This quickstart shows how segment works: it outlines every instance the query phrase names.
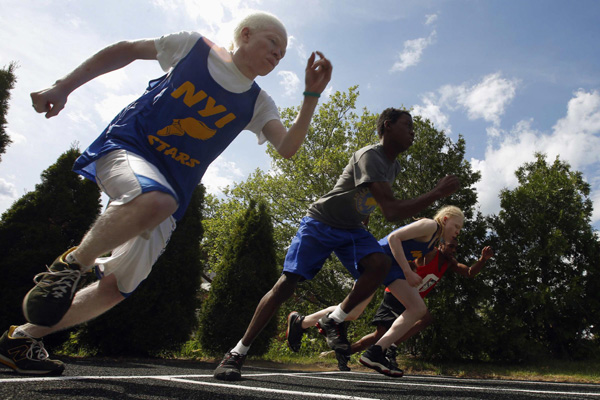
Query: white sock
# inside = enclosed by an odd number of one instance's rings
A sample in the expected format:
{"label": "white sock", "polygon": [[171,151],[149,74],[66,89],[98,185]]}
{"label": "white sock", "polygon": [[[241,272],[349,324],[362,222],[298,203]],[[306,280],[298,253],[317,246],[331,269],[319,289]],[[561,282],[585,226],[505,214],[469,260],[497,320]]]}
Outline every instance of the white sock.
{"label": "white sock", "polygon": [[85,266],[77,260],[77,259],[74,254],[74,252],[71,252],[66,255],[65,260],[67,263],[72,264],[76,264],[80,266],[82,272],[90,271],[93,266]]}
{"label": "white sock", "polygon": [[329,314],[329,318],[332,318],[335,322],[340,323],[344,321],[348,315],[347,313],[346,313],[342,310],[340,305],[339,304],[333,312]]}
{"label": "white sock", "polygon": [[11,336],[14,338],[25,337],[29,338],[33,338],[32,336],[26,333],[22,326],[18,326],[20,327],[15,328]]}
{"label": "white sock", "polygon": [[242,341],[240,340],[237,344],[231,351],[231,352],[235,352],[241,355],[246,355],[250,347],[251,346],[247,346],[243,345]]}

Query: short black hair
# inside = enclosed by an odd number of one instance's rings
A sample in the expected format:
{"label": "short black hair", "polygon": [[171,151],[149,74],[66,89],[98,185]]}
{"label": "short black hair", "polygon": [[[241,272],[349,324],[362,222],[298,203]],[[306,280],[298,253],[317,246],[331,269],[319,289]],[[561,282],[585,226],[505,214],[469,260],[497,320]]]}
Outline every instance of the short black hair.
{"label": "short black hair", "polygon": [[380,115],[377,122],[377,132],[380,138],[384,136],[384,125],[387,120],[393,123],[397,121],[402,115],[407,115],[412,118],[411,114],[408,111],[391,107],[384,110]]}

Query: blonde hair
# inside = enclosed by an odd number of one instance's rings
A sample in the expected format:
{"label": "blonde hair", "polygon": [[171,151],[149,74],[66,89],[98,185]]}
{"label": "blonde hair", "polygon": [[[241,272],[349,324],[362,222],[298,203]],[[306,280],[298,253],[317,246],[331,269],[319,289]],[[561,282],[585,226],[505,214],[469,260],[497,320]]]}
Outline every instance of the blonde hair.
{"label": "blonde hair", "polygon": [[437,238],[438,239],[442,238],[444,232],[445,226],[443,223],[444,217],[459,217],[464,220],[465,216],[461,209],[455,206],[451,205],[447,205],[439,209],[435,215],[433,219],[441,226],[441,230]]}
{"label": "blonde hair", "polygon": [[244,17],[236,26],[233,33],[233,45],[237,50],[241,45],[241,39],[242,31],[246,26],[250,29],[259,31],[271,27],[275,27],[281,29],[285,34],[287,39],[287,32],[285,27],[281,21],[274,15],[266,12],[254,12]]}

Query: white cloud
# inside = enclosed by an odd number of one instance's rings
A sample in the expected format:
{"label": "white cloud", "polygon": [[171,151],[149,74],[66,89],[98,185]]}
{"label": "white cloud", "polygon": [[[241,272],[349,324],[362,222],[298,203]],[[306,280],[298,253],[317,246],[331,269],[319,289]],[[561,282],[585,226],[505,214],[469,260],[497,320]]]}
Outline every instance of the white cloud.
{"label": "white cloud", "polygon": [[426,15],[426,20],[425,25],[430,25],[434,23],[438,18],[438,15],[436,14],[428,14],[430,15]]}
{"label": "white cloud", "polygon": [[510,80],[502,78],[500,72],[486,76],[481,83],[461,91],[458,97],[458,103],[467,109],[469,118],[474,119],[482,118],[497,125],[500,121],[500,116],[504,113],[506,105],[511,102],[515,95],[518,81],[514,80]]}
{"label": "white cloud", "polygon": [[240,168],[238,168],[235,162],[225,160],[222,156],[219,156],[209,167],[203,177],[202,182],[205,186],[208,192],[214,195],[218,196],[222,195],[222,189],[239,181],[243,178],[243,174]]}
{"label": "white cloud", "polygon": [[489,144],[486,150],[484,160],[470,159],[473,169],[481,172],[482,179],[474,185],[478,195],[478,199],[483,214],[491,214],[496,213],[500,210],[499,192],[504,188],[514,189],[518,182],[514,172],[525,163],[534,160],[534,150],[539,151],[539,140],[541,133],[532,130],[528,121],[520,121],[513,129],[502,136],[502,141],[496,148]]}
{"label": "white cloud", "polygon": [[[308,59],[308,55],[309,56],[303,43],[300,43],[298,39],[294,36],[289,34],[288,39],[288,44],[286,52],[286,55],[291,49],[295,50],[298,56],[305,64]],[[318,60],[318,55],[317,58]]]}
{"label": "white cloud", "polygon": [[333,92],[334,91],[332,86],[330,84],[321,94],[321,102],[323,102],[323,103],[327,101]]}
{"label": "white cloud", "polygon": [[406,69],[419,63],[423,52],[428,46],[435,42],[436,34],[435,30],[426,38],[421,38],[405,41],[403,51],[398,56],[399,59],[393,65],[390,72],[403,71]]}
{"label": "white cloud", "polygon": [[[485,76],[479,83],[472,85],[465,83],[457,86],[447,85],[440,87],[436,93],[428,93],[422,97],[423,105],[413,106],[433,121],[438,117],[440,126],[450,131],[450,126],[445,115],[442,111],[442,107],[453,111],[460,108],[465,109],[470,120],[481,119],[493,123],[497,128],[508,104],[514,99],[519,82],[518,80],[503,78],[499,72]],[[497,130],[488,131],[493,135],[498,134]]]}
{"label": "white cloud", "polygon": [[[524,163],[534,161],[534,152],[546,153],[548,162],[553,162],[557,156],[563,161],[570,164],[572,170],[595,169],[600,165],[600,95],[598,91],[586,92],[580,89],[568,103],[566,116],[558,120],[551,133],[545,133],[534,130],[531,126],[532,120],[520,121],[509,131],[497,137],[502,141],[495,146],[489,145],[486,151],[484,160],[471,159],[473,169],[482,172],[482,180],[475,185],[478,194],[482,212],[486,214],[498,213],[500,207],[498,195],[502,188],[514,189],[518,182],[513,172]],[[591,197],[595,207],[593,223],[600,221],[600,181],[591,181],[593,195]],[[597,172],[591,176],[598,176]]]}
{"label": "white cloud", "polygon": [[553,134],[545,144],[548,153],[553,155],[559,154],[571,163],[573,168],[579,169],[591,164],[600,162],[600,91],[585,92],[579,89],[567,105],[567,115],[556,123],[553,128]]}
{"label": "white cloud", "polygon": [[2,178],[0,178],[0,197],[3,197],[11,199],[16,199],[17,197],[17,192],[16,188],[14,184]]}
{"label": "white cloud", "polygon": [[290,71],[280,71],[276,74],[281,78],[280,85],[284,87],[284,93],[286,97],[291,97],[297,94],[299,90],[300,86],[300,80],[294,72]]}
{"label": "white cloud", "polygon": [[154,0],[154,5],[159,8],[163,9],[166,13],[171,15],[176,14],[184,15],[201,26],[201,33],[209,37],[215,42],[226,47],[232,42],[232,32],[238,21],[245,15],[253,10],[247,6],[246,2],[243,6],[240,0],[214,0],[209,2],[193,0]]}
{"label": "white cloud", "polygon": [[22,134],[12,130],[8,128],[7,127],[6,132],[9,136],[12,142],[9,146],[24,144],[28,143],[27,142],[27,138],[26,136]]}
{"label": "white cloud", "polygon": [[592,215],[592,224],[597,224],[600,220],[600,188],[592,193],[591,194],[590,198],[592,199],[594,205],[594,209]]}
{"label": "white cloud", "polygon": [[94,81],[99,83],[103,85],[107,91],[116,91],[122,88],[124,84],[129,81],[128,72],[126,69],[119,69],[106,74],[104,74],[94,79]]}
{"label": "white cloud", "polygon": [[117,95],[109,94],[101,101],[95,105],[95,109],[101,117],[103,123],[107,123],[111,121],[122,109],[130,103],[139,98],[139,94],[135,94]]}
{"label": "white cloud", "polygon": [[492,138],[496,138],[502,135],[504,131],[501,129],[495,126],[491,126],[486,128],[486,132],[488,137]]}
{"label": "white cloud", "polygon": [[423,118],[428,119],[432,122],[436,129],[443,130],[448,134],[452,133],[451,132],[451,127],[449,123],[449,119],[447,115],[442,111],[440,105],[435,104],[434,94],[429,94],[422,97],[423,105],[414,105],[412,111],[413,115],[418,115]]}

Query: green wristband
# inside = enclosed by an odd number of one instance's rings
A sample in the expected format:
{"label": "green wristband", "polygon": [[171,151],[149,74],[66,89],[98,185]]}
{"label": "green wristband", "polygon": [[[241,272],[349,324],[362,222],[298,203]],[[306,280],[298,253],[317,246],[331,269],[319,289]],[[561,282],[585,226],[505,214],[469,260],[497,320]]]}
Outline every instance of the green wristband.
{"label": "green wristband", "polygon": [[320,93],[313,92],[307,91],[303,92],[304,97],[305,96],[309,96],[318,98],[320,97]]}

